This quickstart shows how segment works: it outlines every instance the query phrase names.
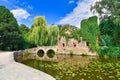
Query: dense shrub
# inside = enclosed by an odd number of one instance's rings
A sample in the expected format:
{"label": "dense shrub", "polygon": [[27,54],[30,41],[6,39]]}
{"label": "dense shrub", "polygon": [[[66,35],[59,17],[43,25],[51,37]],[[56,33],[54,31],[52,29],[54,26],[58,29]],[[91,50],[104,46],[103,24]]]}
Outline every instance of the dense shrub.
{"label": "dense shrub", "polygon": [[120,47],[115,47],[117,46],[113,47],[115,46],[112,47],[105,46],[101,47],[99,49],[99,54],[104,57],[107,58],[105,57],[110,58],[115,58],[120,57]]}
{"label": "dense shrub", "polygon": [[97,40],[99,33],[99,27],[97,22],[97,18],[98,17],[94,16],[87,19],[83,20],[82,19],[81,25],[80,34],[83,38],[85,40],[89,43],[89,47],[94,51],[97,49],[95,49],[98,43],[97,44]]}

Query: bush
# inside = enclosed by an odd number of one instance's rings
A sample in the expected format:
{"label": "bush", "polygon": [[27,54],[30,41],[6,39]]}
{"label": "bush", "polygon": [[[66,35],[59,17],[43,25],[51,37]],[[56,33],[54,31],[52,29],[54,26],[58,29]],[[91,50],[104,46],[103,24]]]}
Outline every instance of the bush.
{"label": "bush", "polygon": [[107,57],[112,58],[116,58],[120,57],[120,47],[116,47],[112,46],[113,47],[104,46],[99,48],[99,52],[100,56],[103,56],[109,58]]}
{"label": "bush", "polygon": [[108,52],[107,55],[110,57],[114,57],[115,58],[120,57],[120,47],[111,47]]}
{"label": "bush", "polygon": [[100,38],[100,43],[99,41],[100,45],[101,46],[110,46],[114,45],[114,42],[111,36],[105,35],[101,35]]}
{"label": "bush", "polygon": [[99,48],[99,52],[100,56],[103,56],[107,54],[109,49],[109,47],[105,46]]}

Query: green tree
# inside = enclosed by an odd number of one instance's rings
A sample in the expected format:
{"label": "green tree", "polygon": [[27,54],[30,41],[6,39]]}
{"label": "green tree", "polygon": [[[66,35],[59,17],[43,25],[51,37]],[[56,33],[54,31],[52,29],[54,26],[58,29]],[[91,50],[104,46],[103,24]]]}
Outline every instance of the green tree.
{"label": "green tree", "polygon": [[22,34],[23,35],[27,34],[30,30],[25,24],[21,24],[19,27]]}
{"label": "green tree", "polygon": [[[69,24],[64,24],[66,25],[60,25],[58,26],[60,30],[59,32],[60,38],[63,36],[65,36],[67,41],[69,40],[67,39],[73,38],[77,39],[77,38],[79,34],[77,34],[78,30],[77,32],[78,28],[74,26]],[[74,33],[75,33],[75,34],[74,35]]]}
{"label": "green tree", "polygon": [[47,44],[49,33],[48,31],[49,29],[47,26],[45,19],[43,16],[37,16],[36,18],[35,16],[33,27],[32,25],[32,30],[30,38],[35,45],[40,46],[47,45]]}
{"label": "green tree", "polygon": [[73,37],[74,38],[80,42],[80,29],[77,29],[73,30],[72,34],[71,34]]}
{"label": "green tree", "polygon": [[35,46],[31,40],[30,39],[31,29],[26,26],[25,24],[21,24],[19,27],[21,34],[22,32],[23,41],[24,39],[23,45],[23,49],[35,47]]}
{"label": "green tree", "polygon": [[113,41],[114,37],[113,39],[114,34],[113,36],[114,31],[114,27],[115,27],[113,20],[110,18],[106,19],[101,20],[99,27],[100,29],[100,39],[99,40],[100,46],[113,46],[114,44],[114,39]]}
{"label": "green tree", "polygon": [[[91,7],[91,10],[95,11],[101,16],[101,20],[105,19],[103,20],[107,19],[110,20],[108,19],[112,19],[113,22],[112,22],[114,26],[113,33],[113,37],[117,45],[119,43],[120,45],[120,34],[119,36],[120,32],[120,0],[101,0],[97,2],[96,3],[95,5]],[[111,24],[110,21],[109,24]]]}
{"label": "green tree", "polygon": [[115,20],[115,24],[113,33],[113,37],[116,43],[117,46],[119,44],[120,46],[120,18],[116,18]]}
{"label": "green tree", "polygon": [[98,1],[97,1],[95,5],[91,7],[91,10],[96,11],[101,17],[105,18],[110,16],[116,18],[118,18],[120,15],[120,9],[119,11],[120,7],[120,1],[118,0],[100,0]]}
{"label": "green tree", "polygon": [[6,7],[2,6],[0,6],[0,50],[15,50],[22,49],[22,42],[23,40],[19,30],[17,22],[13,15]]}
{"label": "green tree", "polygon": [[97,18],[98,17],[94,16],[89,18],[88,19],[82,20],[81,25],[80,34],[83,38],[85,40],[89,43],[89,48],[90,46],[92,50],[95,51],[95,48],[98,43],[97,41],[99,34],[99,27],[97,22]]}
{"label": "green tree", "polygon": [[113,37],[114,30],[114,26],[115,26],[112,19],[104,19],[102,20],[101,21],[99,26],[100,30],[100,34],[103,35],[108,35],[112,37]]}
{"label": "green tree", "polygon": [[95,11],[101,16],[100,19],[100,27],[99,25],[100,29],[100,46],[99,53],[103,55],[103,56],[114,57],[120,57],[120,46],[119,48],[120,42],[120,34],[119,36],[120,32],[120,0],[101,0],[97,2],[96,3],[95,5],[91,7],[91,10]]}
{"label": "green tree", "polygon": [[53,45],[57,45],[59,32],[59,28],[55,25],[51,25],[49,31],[50,31],[49,34],[50,32],[49,39],[48,41],[50,42],[47,42],[51,44],[48,44],[52,46]]}
{"label": "green tree", "polygon": [[101,35],[99,40],[101,40],[99,42],[100,46],[108,46],[109,47],[114,45],[113,38],[111,36],[105,35]]}

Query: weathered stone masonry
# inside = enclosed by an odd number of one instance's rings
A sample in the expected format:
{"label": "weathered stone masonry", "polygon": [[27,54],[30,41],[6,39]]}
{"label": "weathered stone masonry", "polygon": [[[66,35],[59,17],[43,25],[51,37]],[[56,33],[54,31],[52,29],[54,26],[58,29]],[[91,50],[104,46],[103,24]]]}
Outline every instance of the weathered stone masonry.
{"label": "weathered stone masonry", "polygon": [[73,38],[69,39],[68,42],[68,44],[65,37],[62,37],[58,44],[58,53],[61,54],[70,54],[71,51],[73,54],[80,55],[84,54],[87,55],[96,55],[96,53],[92,53],[87,45],[87,42],[82,40],[82,39],[81,37],[81,41],[79,44],[78,41]]}

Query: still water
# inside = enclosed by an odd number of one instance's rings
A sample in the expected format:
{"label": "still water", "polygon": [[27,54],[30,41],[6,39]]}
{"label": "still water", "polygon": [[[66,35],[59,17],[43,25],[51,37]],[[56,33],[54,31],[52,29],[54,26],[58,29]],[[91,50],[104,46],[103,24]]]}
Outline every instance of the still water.
{"label": "still water", "polygon": [[59,59],[58,62],[43,61],[35,60],[28,60],[21,62],[24,64],[32,67],[47,73],[56,78],[56,80],[120,80],[120,59],[108,59],[100,58],[92,56],[79,56],[63,55],[58,55]]}

